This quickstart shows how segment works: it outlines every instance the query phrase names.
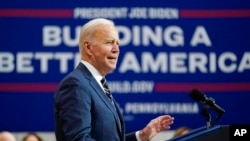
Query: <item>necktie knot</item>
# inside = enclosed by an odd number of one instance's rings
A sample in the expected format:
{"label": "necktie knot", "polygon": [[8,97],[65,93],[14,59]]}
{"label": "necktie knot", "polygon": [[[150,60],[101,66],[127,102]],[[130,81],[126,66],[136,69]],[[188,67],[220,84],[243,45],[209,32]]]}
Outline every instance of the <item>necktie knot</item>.
{"label": "necktie knot", "polygon": [[103,78],[101,79],[101,83],[103,87],[105,92],[110,99],[112,98],[111,95],[110,88],[109,90],[108,86],[106,82],[106,80],[107,79]]}

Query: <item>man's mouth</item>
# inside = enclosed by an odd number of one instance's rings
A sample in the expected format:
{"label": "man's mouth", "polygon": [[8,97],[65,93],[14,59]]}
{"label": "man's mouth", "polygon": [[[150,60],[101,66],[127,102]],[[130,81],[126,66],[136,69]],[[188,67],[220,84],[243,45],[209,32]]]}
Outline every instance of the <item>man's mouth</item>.
{"label": "man's mouth", "polygon": [[116,60],[118,58],[114,57],[108,57],[109,60]]}

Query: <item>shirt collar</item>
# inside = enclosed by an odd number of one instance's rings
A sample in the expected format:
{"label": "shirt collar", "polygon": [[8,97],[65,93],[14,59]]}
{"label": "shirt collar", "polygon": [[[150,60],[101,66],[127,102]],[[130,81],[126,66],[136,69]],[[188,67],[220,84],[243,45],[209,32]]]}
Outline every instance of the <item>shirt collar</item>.
{"label": "shirt collar", "polygon": [[103,77],[96,69],[95,67],[88,62],[84,60],[81,60],[81,63],[83,63],[91,73],[92,75],[101,87],[102,87],[102,86],[101,82],[100,82]]}

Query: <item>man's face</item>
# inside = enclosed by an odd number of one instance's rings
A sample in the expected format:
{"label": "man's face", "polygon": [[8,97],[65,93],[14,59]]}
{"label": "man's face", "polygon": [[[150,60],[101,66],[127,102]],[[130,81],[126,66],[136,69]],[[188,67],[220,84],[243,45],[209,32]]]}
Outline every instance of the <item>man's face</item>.
{"label": "man's face", "polygon": [[92,54],[91,60],[90,61],[93,66],[104,76],[115,69],[118,60],[119,52],[119,41],[118,32],[116,28],[110,25],[104,25],[106,26],[101,26],[95,33],[93,42],[91,43],[90,50]]}

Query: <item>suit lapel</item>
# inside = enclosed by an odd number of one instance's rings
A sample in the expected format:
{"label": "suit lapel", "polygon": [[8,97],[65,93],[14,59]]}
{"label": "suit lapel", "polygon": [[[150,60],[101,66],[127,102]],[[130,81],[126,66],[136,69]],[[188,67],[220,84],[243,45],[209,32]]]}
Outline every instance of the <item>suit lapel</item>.
{"label": "suit lapel", "polygon": [[[112,105],[112,104],[108,97],[99,85],[100,84],[94,84],[98,82],[94,81],[96,80],[94,79],[95,80],[90,82],[92,87],[93,87],[96,92],[106,105],[111,111],[112,112],[114,117],[115,117],[117,126],[121,134],[122,127],[122,124],[121,124],[123,120],[120,120],[122,116],[118,107],[117,106],[116,102],[114,100],[114,105]],[[115,104],[115,108],[114,106]],[[120,125],[121,127],[119,127]]]}
{"label": "suit lapel", "polygon": [[116,103],[115,99],[113,99],[115,107],[117,112],[115,113],[117,113],[119,117],[120,123],[119,123],[121,127],[120,126],[121,130],[120,128],[120,134],[122,138],[125,130],[124,128],[125,128],[124,124],[124,120],[121,112],[118,105],[117,106],[117,101]]}
{"label": "suit lapel", "polygon": [[105,104],[111,111],[112,112],[114,117],[115,117],[117,126],[118,127],[121,122],[121,128],[120,133],[122,132],[121,130],[125,131],[124,130],[124,125],[123,127],[124,122],[122,116],[122,114],[121,114],[119,109],[115,101],[114,102],[116,109],[114,107],[110,101],[108,97],[100,86],[96,81],[94,77],[92,75],[90,71],[81,63],[79,63],[79,66],[78,64],[77,69],[80,69],[90,82],[90,85],[96,93]]}
{"label": "suit lapel", "polygon": [[91,73],[87,68],[86,66],[85,66],[81,63],[80,62],[77,68],[78,69],[80,69],[83,73],[83,74],[89,81],[90,85],[92,88],[96,93],[102,100],[109,109],[114,110],[114,109],[108,100],[107,96],[105,94],[100,86],[96,81],[94,77],[93,77]]}

